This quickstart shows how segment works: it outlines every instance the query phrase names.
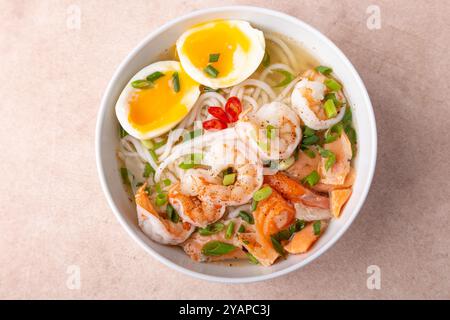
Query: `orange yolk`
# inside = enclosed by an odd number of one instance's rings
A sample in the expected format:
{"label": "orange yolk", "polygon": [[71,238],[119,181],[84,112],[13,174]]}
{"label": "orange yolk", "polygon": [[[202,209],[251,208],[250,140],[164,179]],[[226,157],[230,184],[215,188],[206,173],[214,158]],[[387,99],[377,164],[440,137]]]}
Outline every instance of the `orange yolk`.
{"label": "orange yolk", "polygon": [[138,130],[142,132],[147,132],[156,129],[161,128],[179,121],[182,118],[189,112],[186,105],[182,103],[184,94],[197,85],[192,79],[188,77],[184,71],[179,72],[180,92],[175,92],[172,84],[173,82],[172,77],[174,72],[165,72],[164,76],[154,82],[154,87],[147,89],[133,91],[129,101],[129,122]]}
{"label": "orange yolk", "polygon": [[[183,52],[197,68],[202,70],[209,64],[219,71],[218,78],[228,75],[233,69],[233,54],[239,46],[246,53],[250,48],[250,41],[246,35],[236,26],[231,25],[224,21],[218,21],[209,27],[193,33],[187,37],[182,49]],[[209,61],[209,54],[220,54],[219,61],[210,63]]]}

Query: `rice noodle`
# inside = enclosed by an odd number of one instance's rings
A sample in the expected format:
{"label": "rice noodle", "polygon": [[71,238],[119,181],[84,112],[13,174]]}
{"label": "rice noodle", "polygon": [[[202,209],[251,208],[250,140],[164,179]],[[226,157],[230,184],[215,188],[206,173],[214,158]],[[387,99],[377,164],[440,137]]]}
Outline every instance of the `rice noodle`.
{"label": "rice noodle", "polygon": [[259,88],[263,90],[270,98],[274,100],[276,97],[276,95],[272,88],[266,83],[262,81],[255,79],[247,79],[240,84],[232,88],[231,92],[230,92],[229,96],[236,96],[241,88],[247,86],[254,86]]}
{"label": "rice noodle", "polygon": [[155,180],[156,182],[160,181],[163,170],[172,162],[182,156],[194,153],[199,153],[202,149],[205,146],[216,141],[216,139],[221,138],[220,141],[224,141],[237,138],[237,135],[233,127],[225,130],[204,134],[200,136],[186,142],[179,144],[172,149],[172,154],[159,164],[155,171]]}
{"label": "rice noodle", "polygon": [[[275,70],[282,70],[292,73],[290,74],[294,74],[294,71],[288,65],[280,63],[276,63],[269,66],[262,72],[259,78],[260,81],[264,81],[267,77],[270,74]],[[254,92],[253,97],[256,101],[257,100],[260,94],[261,90],[260,88],[256,88],[255,92]]]}
{"label": "rice noodle", "polygon": [[298,67],[297,62],[293,53],[289,47],[287,46],[285,42],[281,40],[278,36],[268,34],[264,36],[266,37],[266,39],[271,41],[279,46],[287,56],[289,60],[289,62],[293,67],[296,71]]}
{"label": "rice noodle", "polygon": [[134,147],[137,153],[141,158],[142,159],[150,164],[150,165],[155,171],[158,166],[152,157],[147,149],[143,147],[141,141],[129,135],[125,136],[121,141],[121,145],[124,141],[125,142],[131,143]]}

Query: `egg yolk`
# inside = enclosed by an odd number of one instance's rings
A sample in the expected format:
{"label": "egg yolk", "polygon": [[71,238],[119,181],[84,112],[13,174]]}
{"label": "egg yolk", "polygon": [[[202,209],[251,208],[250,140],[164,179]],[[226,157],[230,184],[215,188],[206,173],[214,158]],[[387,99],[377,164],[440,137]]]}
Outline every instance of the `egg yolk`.
{"label": "egg yolk", "polygon": [[[248,52],[250,48],[250,41],[246,35],[239,28],[224,21],[219,21],[214,23],[210,27],[202,29],[189,35],[186,39],[183,46],[182,51],[189,59],[193,65],[202,70],[210,64],[219,71],[218,77],[227,76],[233,69],[233,54],[239,46],[244,52]],[[209,62],[209,54],[220,54],[219,58],[217,62]]]}
{"label": "egg yolk", "polygon": [[182,101],[185,94],[195,86],[199,86],[183,71],[178,73],[179,77],[180,88],[179,92],[175,92],[173,85],[173,81],[172,77],[175,72],[165,72],[164,76],[154,82],[154,87],[147,89],[137,90],[132,93],[129,100],[129,121],[135,128],[141,132],[146,132],[167,126],[177,122],[188,113],[187,107]]}

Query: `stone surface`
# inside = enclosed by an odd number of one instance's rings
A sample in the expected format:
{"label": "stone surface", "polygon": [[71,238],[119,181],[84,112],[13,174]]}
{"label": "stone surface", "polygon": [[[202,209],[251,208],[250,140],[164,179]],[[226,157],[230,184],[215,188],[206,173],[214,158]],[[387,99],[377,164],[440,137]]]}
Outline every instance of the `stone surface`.
{"label": "stone surface", "polygon": [[[450,298],[450,202],[449,198],[450,158],[448,81],[450,34],[450,3],[443,1],[334,1],[328,0],[294,1],[100,1],[78,0],[66,1],[0,0],[0,112],[0,177],[0,298],[109,298],[188,299],[215,298],[251,299],[362,298]],[[97,176],[94,153],[94,129],[101,96],[116,67],[131,49],[152,30],[169,20],[197,9],[227,4],[250,4],[276,9],[293,15],[316,27],[334,41],[347,55],[360,73],[371,96],[377,120],[379,144],[378,164],[372,188],[366,203],[353,225],[334,247],[314,262],[302,269],[280,278],[262,283],[239,285],[226,285],[199,281],[171,270],[148,255],[128,236],[115,219],[102,193]],[[373,264],[382,268],[382,290],[367,290],[367,266]],[[369,30],[366,25],[368,6],[374,3],[381,8],[381,30]],[[71,265],[80,266],[82,282],[80,290],[71,290],[67,285]],[[72,4],[81,9],[81,29],[73,30],[66,26]],[[200,285],[203,290],[191,290]]]}

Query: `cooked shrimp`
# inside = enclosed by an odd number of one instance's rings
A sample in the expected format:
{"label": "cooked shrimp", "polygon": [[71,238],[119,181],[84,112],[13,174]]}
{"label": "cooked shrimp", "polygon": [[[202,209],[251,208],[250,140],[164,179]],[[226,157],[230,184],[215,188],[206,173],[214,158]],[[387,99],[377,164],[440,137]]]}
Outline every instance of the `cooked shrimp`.
{"label": "cooked shrimp", "polygon": [[279,160],[287,158],[291,155],[299,143],[302,135],[300,124],[300,120],[295,111],[284,104],[280,102],[273,102],[264,105],[254,114],[247,119],[239,122],[236,127],[236,131],[241,137],[250,141],[252,147],[258,150],[264,160]]}
{"label": "cooked shrimp", "polygon": [[245,164],[234,168],[236,171],[236,180],[234,184],[226,186],[223,185],[221,179],[208,179],[203,175],[196,174],[194,170],[183,179],[182,184],[186,184],[189,183],[191,191],[203,202],[207,202],[215,206],[235,206],[242,205],[250,201],[253,195],[253,193],[259,189],[263,181],[262,166],[251,164]]}
{"label": "cooked shrimp", "polygon": [[181,192],[180,183],[177,183],[171,187],[168,194],[168,199],[170,203],[177,211],[183,220],[188,222],[195,226],[204,227],[220,219],[224,214],[225,210],[225,206],[215,205],[208,202],[201,201],[197,197],[186,195]]}
{"label": "cooked shrimp", "polygon": [[346,177],[350,171],[351,165],[352,154],[352,150],[351,143],[346,134],[343,132],[340,137],[336,140],[330,143],[324,145],[323,148],[332,152],[333,152],[336,157],[336,162],[328,171],[325,166],[328,159],[322,158],[319,167],[319,172],[321,176],[320,182],[324,184],[339,185],[344,184]]}
{"label": "cooked shrimp", "polygon": [[160,243],[165,244],[176,245],[185,241],[192,233],[195,229],[194,226],[186,222],[175,223],[167,219],[154,208],[145,190],[147,183],[139,188],[135,196],[139,226],[145,234],[153,240]]}
{"label": "cooked shrimp", "polygon": [[269,175],[265,176],[264,181],[270,185],[274,189],[281,193],[283,197],[295,203],[300,202],[307,206],[321,208],[325,209],[329,209],[330,205],[329,202],[329,198],[318,194],[305,187],[293,179],[282,173],[279,172],[274,175]]}
{"label": "cooked shrimp", "polygon": [[295,210],[277,191],[273,190],[271,195],[258,203],[257,208],[254,213],[255,224],[254,228],[255,232],[245,233],[239,234],[239,239],[243,242],[243,246],[264,266],[270,266],[278,258],[279,254],[273,247],[271,240],[271,236],[288,227],[293,222],[295,215]]}
{"label": "cooked shrimp", "polygon": [[[182,244],[184,250],[194,261],[205,262],[228,260],[240,259],[244,259],[246,256],[242,248],[240,243],[236,237],[232,237],[230,240],[225,238],[226,227],[225,229],[215,234],[207,236],[202,236],[197,232],[192,235],[187,241]],[[211,241],[219,241],[227,243],[234,245],[236,249],[229,253],[223,255],[213,256],[207,256],[202,253],[202,249],[204,245]],[[235,231],[239,228],[240,223],[240,219],[234,219],[224,222],[227,226],[232,220],[235,224]]]}
{"label": "cooked shrimp", "polygon": [[[304,74],[302,79],[294,87],[291,97],[291,104],[305,124],[307,126],[315,130],[320,130],[327,129],[341,121],[345,113],[345,107],[341,106],[339,111],[335,117],[328,119],[323,106],[325,96],[329,91],[324,83],[328,78],[321,74],[313,70],[307,70]],[[345,102],[345,98],[341,90],[335,93],[336,98],[342,103]]]}

